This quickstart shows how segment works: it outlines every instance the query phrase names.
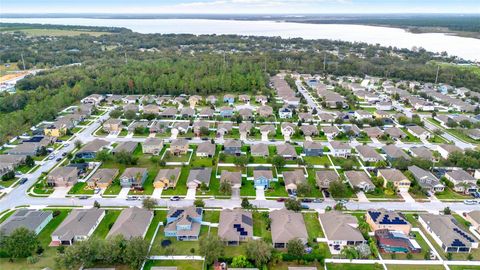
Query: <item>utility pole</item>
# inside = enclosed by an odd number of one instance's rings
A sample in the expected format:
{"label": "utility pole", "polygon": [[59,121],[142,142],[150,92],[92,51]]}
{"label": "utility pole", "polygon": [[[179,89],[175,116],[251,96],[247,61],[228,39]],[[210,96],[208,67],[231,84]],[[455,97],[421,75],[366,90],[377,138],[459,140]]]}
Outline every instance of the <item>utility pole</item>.
{"label": "utility pole", "polygon": [[125,50],[125,55],[124,53],[125,57],[125,64],[128,64],[127,54]]}
{"label": "utility pole", "polygon": [[266,55],[264,58],[264,71],[266,74],[267,70],[267,66]]}
{"label": "utility pole", "polygon": [[326,53],[324,52],[323,68],[324,72],[326,69]]}
{"label": "utility pole", "polygon": [[23,53],[21,53],[21,57],[23,66],[23,70],[26,70],[25,61],[24,60]]}
{"label": "utility pole", "polygon": [[439,70],[440,66],[438,64],[437,68],[435,82],[436,85],[438,80]]}

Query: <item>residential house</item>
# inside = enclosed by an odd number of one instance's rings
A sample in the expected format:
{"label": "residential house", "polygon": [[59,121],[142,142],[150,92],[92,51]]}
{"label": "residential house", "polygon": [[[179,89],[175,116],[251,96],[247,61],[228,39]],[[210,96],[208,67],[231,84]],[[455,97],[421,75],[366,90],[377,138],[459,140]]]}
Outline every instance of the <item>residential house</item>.
{"label": "residential house", "polygon": [[249,95],[241,94],[243,95],[239,95],[239,97],[238,97],[241,102],[248,103],[250,102],[250,97]]}
{"label": "residential house", "polygon": [[116,119],[110,118],[104,122],[103,125],[103,129],[105,132],[112,133],[118,133],[122,130],[123,126],[122,122],[120,119]]}
{"label": "residential house", "polygon": [[432,161],[436,160],[435,159],[433,153],[431,150],[424,146],[420,146],[418,147],[413,147],[409,149],[411,155],[414,157]]}
{"label": "residential house", "polygon": [[190,188],[195,189],[199,187],[203,184],[207,186],[208,188],[210,181],[210,180],[212,173],[212,168],[210,167],[206,167],[204,168],[195,168],[190,170],[189,175],[187,181],[187,187]]}
{"label": "residential house", "polygon": [[206,108],[201,109],[199,113],[198,114],[199,117],[202,118],[210,118],[214,116],[214,110],[210,108],[206,107]]}
{"label": "residential house", "polygon": [[231,155],[235,155],[237,156],[241,155],[242,152],[241,151],[242,142],[240,140],[230,139],[229,139],[224,142],[224,153]]}
{"label": "residential house", "polygon": [[173,125],[172,130],[172,134],[174,129],[178,130],[177,131],[177,134],[183,134],[187,133],[188,130],[190,126],[189,122],[175,122]]}
{"label": "residential house", "polygon": [[257,143],[259,144],[254,144],[250,145],[250,153],[252,156],[261,157],[268,157],[269,155],[269,150],[267,145],[263,143]]}
{"label": "residential house", "polygon": [[347,143],[342,142],[338,141],[330,141],[329,144],[330,151],[333,157],[341,157],[345,158],[351,155],[351,148],[349,144]]}
{"label": "residential house", "polygon": [[265,105],[268,101],[267,97],[263,95],[257,95],[255,97],[255,101],[258,103],[262,103],[260,104]]}
{"label": "residential house", "polygon": [[450,154],[454,152],[458,152],[463,153],[463,150],[459,147],[455,145],[446,144],[442,144],[437,146],[437,150],[440,154],[442,158],[447,159]]}
{"label": "residential house", "polygon": [[377,110],[377,112],[376,110],[373,116],[377,119],[387,119],[391,117],[391,114],[387,112],[381,110]]}
{"label": "residential house", "polygon": [[207,103],[214,104],[216,103],[218,99],[217,98],[216,96],[211,95],[206,98]]}
{"label": "residential house", "polygon": [[385,111],[391,111],[393,109],[392,104],[392,102],[388,101],[381,101],[383,102],[379,102],[375,104],[375,107],[378,112],[378,110]]}
{"label": "residential house", "polygon": [[330,183],[334,181],[338,181],[340,178],[338,174],[333,170],[319,170],[321,171],[316,171],[316,182],[317,186],[321,189],[328,189],[330,185]]}
{"label": "residential house", "polygon": [[366,145],[357,145],[356,148],[358,155],[361,159],[362,161],[367,162],[376,162],[384,160],[384,157],[379,154],[373,147]]}
{"label": "residential house", "polygon": [[347,171],[344,173],[346,179],[352,188],[357,188],[361,190],[362,191],[367,192],[372,191],[375,187],[370,178],[364,171]]}
{"label": "residential house", "polygon": [[335,116],[329,113],[319,113],[318,116],[321,122],[326,122],[333,123],[335,119]]}
{"label": "residential house", "polygon": [[356,110],[354,113],[354,117],[359,120],[370,119],[374,118],[373,117],[373,116],[370,112],[362,110]]}
{"label": "residential house", "polygon": [[271,107],[267,105],[263,105],[257,108],[257,113],[262,117],[268,117],[273,115],[273,111],[272,107]]}
{"label": "residential house", "polygon": [[367,127],[369,128],[364,128],[363,130],[367,135],[368,137],[373,138],[377,138],[381,137],[384,133],[384,131],[377,127]]}
{"label": "residential house", "polygon": [[265,189],[269,188],[272,181],[276,181],[273,177],[273,176],[272,172],[270,168],[254,168],[253,173],[253,177],[255,188],[262,187]]}
{"label": "residential house", "polygon": [[225,209],[220,212],[220,217],[218,227],[218,236],[225,241],[227,246],[235,246],[240,244],[240,242],[245,242],[249,240],[253,239],[253,225],[252,212],[239,209],[229,210],[231,209]]}
{"label": "residential house", "polygon": [[431,135],[427,130],[417,125],[410,125],[412,126],[407,126],[407,130],[415,137],[422,139],[429,139]]}
{"label": "residential house", "polygon": [[194,109],[196,105],[203,100],[202,96],[197,95],[193,95],[189,97],[188,101],[190,105],[190,108]]}
{"label": "residential house", "polygon": [[279,109],[279,117],[282,119],[287,119],[292,118],[293,114],[293,110],[285,106]]}
{"label": "residential house", "polygon": [[319,131],[317,127],[318,126],[312,125],[303,125],[299,128],[305,137],[306,136],[317,136],[319,135]]}
{"label": "residential house", "polygon": [[146,154],[159,155],[161,151],[163,148],[163,140],[159,138],[152,137],[148,137],[143,144],[142,150],[144,154]]}
{"label": "residential house", "polygon": [[154,188],[160,188],[164,189],[169,188],[175,188],[181,174],[181,168],[177,167],[174,168],[162,169],[161,168],[155,178],[154,182],[153,184]]}
{"label": "residential house", "polygon": [[143,113],[149,115],[158,115],[160,110],[159,106],[154,104],[150,104],[143,106]]}
{"label": "residential house", "polygon": [[175,237],[179,241],[195,241],[199,239],[200,230],[203,217],[203,209],[198,207],[192,206],[187,207],[177,208],[170,208],[170,209],[167,215],[167,223],[165,226],[164,233],[165,237]]}
{"label": "residential house", "polygon": [[474,210],[464,214],[466,221],[470,222],[470,223],[473,228],[473,229],[477,231],[477,233],[480,233],[480,210]]}
{"label": "residential house", "polygon": [[234,109],[232,107],[226,106],[224,106],[220,108],[220,116],[225,117],[232,117],[234,112]]}
{"label": "residential house", "polygon": [[321,143],[313,141],[305,141],[303,147],[304,152],[306,156],[321,156],[323,153],[323,146]]}
{"label": "residential house", "polygon": [[271,225],[272,243],[275,248],[286,248],[289,241],[294,239],[298,239],[306,244],[308,239],[308,235],[302,213],[292,211],[285,209],[278,210],[274,210],[269,213],[269,216],[271,220]]}
{"label": "residential house", "polygon": [[298,113],[299,120],[300,120],[304,122],[312,122],[314,119],[313,115],[310,113]]}
{"label": "residential house", "polygon": [[337,126],[325,126],[321,128],[323,129],[322,130],[325,135],[328,139],[332,139],[340,133],[340,131]]}
{"label": "residential house", "polygon": [[142,188],[145,181],[148,175],[148,171],[147,168],[132,167],[130,168],[126,168],[125,170],[120,177],[120,185],[124,188]]}
{"label": "residential house", "polygon": [[246,140],[248,135],[250,135],[251,129],[253,128],[253,124],[249,122],[241,122],[239,126],[240,139],[242,140]]}
{"label": "residential house", "polygon": [[242,173],[240,172],[231,172],[226,170],[222,170],[220,178],[220,183],[224,182],[228,182],[231,186],[232,188],[236,188],[237,189],[241,187],[242,183]]}
{"label": "residential house", "polygon": [[51,235],[52,241],[50,245],[51,246],[68,245],[72,245],[74,242],[86,240],[91,236],[102,220],[105,215],[105,210],[94,208],[89,209],[73,209],[70,213]]}
{"label": "residential house", "polygon": [[188,107],[183,107],[180,112],[181,117],[186,118],[190,118],[195,116],[195,109]]}
{"label": "residential house", "polygon": [[276,145],[276,154],[284,158],[285,159],[294,160],[298,157],[295,147],[289,144],[285,143],[285,144]]}
{"label": "residential house", "polygon": [[480,129],[467,129],[466,131],[465,129],[465,134],[470,138],[474,140],[480,140]]}
{"label": "residential house", "polygon": [[383,186],[386,188],[388,183],[392,183],[395,189],[401,192],[408,192],[409,188],[410,188],[411,182],[400,170],[393,168],[389,168],[391,169],[379,169],[377,175],[379,178],[383,178],[384,182]]}
{"label": "residential house", "polygon": [[114,155],[120,153],[122,153],[133,154],[138,145],[138,142],[128,141],[123,141],[125,142],[121,142],[110,152]]}
{"label": "residential house", "polygon": [[454,169],[456,170],[449,171],[445,173],[445,178],[451,182],[454,186],[454,190],[457,192],[466,193],[464,194],[469,194],[473,192],[477,192],[478,188],[476,184],[477,180],[470,174],[464,170],[462,169]]}
{"label": "residential house", "polygon": [[382,230],[385,229],[393,231],[399,231],[406,235],[410,233],[412,226],[405,218],[401,213],[394,211],[388,210],[381,208],[377,210],[372,209],[367,211],[366,217],[366,221],[370,226],[371,230],[374,232],[378,230]]}
{"label": "residential house", "polygon": [[196,155],[198,157],[206,157],[210,158],[214,156],[215,154],[216,148],[215,144],[214,144],[209,141],[205,141],[205,142],[200,143],[197,148]]}
{"label": "residential house", "polygon": [[74,167],[57,167],[51,171],[48,175],[47,177],[47,181],[46,181],[49,186],[60,187],[70,187],[76,184],[78,180],[78,169]]}
{"label": "residential house", "polygon": [[189,144],[187,140],[185,139],[176,139],[171,142],[169,150],[172,155],[177,155],[175,156],[182,155],[183,155],[187,153],[189,149]]}
{"label": "residential house", "polygon": [[17,229],[22,227],[34,232],[37,236],[53,218],[52,211],[47,211],[24,209],[18,209],[2,223],[0,225],[0,232],[7,236]]}
{"label": "residential house", "polygon": [[362,234],[358,228],[359,224],[357,218],[349,214],[343,213],[339,211],[327,211],[329,212],[322,213],[318,215],[321,227],[325,233],[325,238],[326,238],[329,249],[332,254],[340,254],[344,247],[353,246],[357,246],[366,242]]}
{"label": "residential house", "polygon": [[75,153],[75,158],[80,159],[92,159],[96,157],[97,152],[101,151],[103,149],[108,145],[109,145],[109,142],[100,139],[96,139],[94,140],[89,142],[83,146],[80,150]]}
{"label": "residential house", "polygon": [[202,130],[211,128],[210,127],[210,123],[202,120],[199,121],[195,121],[193,124],[193,131],[194,135],[198,137],[204,135],[203,133],[202,135]]}
{"label": "residential house", "polygon": [[289,137],[295,134],[297,126],[292,123],[288,122],[283,122],[281,125],[281,132],[283,136],[288,137]]}
{"label": "residential house", "polygon": [[118,217],[108,233],[106,238],[111,238],[120,234],[123,238],[128,240],[137,237],[144,238],[147,232],[151,222],[154,216],[153,211],[141,208],[136,207],[132,207],[123,210]]}
{"label": "residential house", "polygon": [[123,111],[126,112],[130,111],[131,112],[138,113],[139,111],[139,106],[136,104],[128,104],[123,106]]}
{"label": "residential house", "polygon": [[119,174],[119,170],[117,169],[113,169],[101,168],[96,170],[94,174],[86,181],[87,185],[91,188],[100,188],[104,189],[108,188],[113,181],[117,176]]}
{"label": "residential house", "polygon": [[92,94],[86,97],[81,100],[81,103],[86,104],[91,104],[97,106],[106,98],[102,95],[96,94]]}
{"label": "residential house", "polygon": [[440,180],[436,177],[430,172],[422,169],[417,166],[413,165],[415,166],[409,166],[408,169],[411,172],[418,183],[424,190],[433,194],[437,192],[441,192],[444,191],[445,185],[441,184]]}
{"label": "residential house", "polygon": [[402,158],[406,160],[409,160],[410,158],[403,150],[392,144],[388,145],[386,145],[382,147],[383,152],[386,154],[386,157],[388,161],[392,161],[396,159],[400,159]]}
{"label": "residential house", "polygon": [[253,115],[253,113],[251,109],[247,108],[242,108],[238,110],[238,114],[242,117],[243,120],[248,120],[252,119]]}
{"label": "residential house", "polygon": [[285,184],[285,188],[289,194],[296,194],[297,189],[298,185],[307,183],[307,181],[303,169],[294,169],[296,170],[288,171],[284,171],[283,174],[283,179]]}
{"label": "residential house", "polygon": [[276,131],[276,129],[274,125],[269,124],[267,125],[262,125],[258,127],[262,136],[262,141],[267,141],[269,135],[275,135]]}
{"label": "residential house", "polygon": [[160,114],[160,116],[164,118],[174,118],[176,115],[178,111],[177,112],[177,108],[173,107],[166,107]]}
{"label": "residential house", "polygon": [[458,222],[453,216],[449,215],[419,214],[418,220],[423,227],[427,230],[437,244],[441,247],[444,252],[453,253],[470,253],[472,248],[474,249],[478,248],[479,244],[478,240],[472,235],[458,226]]}
{"label": "residential house", "polygon": [[227,134],[232,132],[233,126],[231,122],[220,122],[217,127],[216,134],[217,132],[217,137],[222,137]]}
{"label": "residential house", "polygon": [[388,135],[390,137],[394,139],[403,139],[407,137],[407,134],[400,129],[396,127],[389,127],[385,129],[384,133]]}
{"label": "residential house", "polygon": [[235,99],[234,95],[229,94],[225,94],[227,95],[224,95],[223,100],[223,102],[227,103],[231,105],[233,105],[235,100]]}

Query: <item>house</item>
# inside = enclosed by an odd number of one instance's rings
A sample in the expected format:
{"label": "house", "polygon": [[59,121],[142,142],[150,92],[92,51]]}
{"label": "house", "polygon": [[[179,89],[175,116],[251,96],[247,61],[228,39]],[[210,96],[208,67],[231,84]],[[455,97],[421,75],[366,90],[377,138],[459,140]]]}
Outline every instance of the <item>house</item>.
{"label": "house", "polygon": [[211,95],[207,97],[206,100],[207,102],[211,104],[215,104],[217,101],[218,100],[216,96]]}
{"label": "house", "polygon": [[220,212],[220,217],[218,227],[218,236],[225,241],[226,246],[236,246],[240,244],[240,242],[245,242],[253,238],[253,225],[252,212],[239,209],[229,210],[231,209],[225,209]]}
{"label": "house", "polygon": [[403,139],[407,137],[407,134],[400,129],[396,127],[390,127],[385,129],[384,133],[390,137],[396,139]]}
{"label": "house", "polygon": [[258,128],[260,131],[262,137],[262,141],[267,141],[269,135],[275,135],[276,131],[276,129],[274,125],[269,124],[267,125],[262,125]]}
{"label": "house", "polygon": [[225,94],[227,95],[224,95],[223,100],[223,102],[227,103],[231,105],[233,105],[235,100],[235,99],[234,95],[229,94]]}
{"label": "house", "polygon": [[359,224],[357,218],[349,214],[343,213],[339,211],[327,211],[329,212],[322,213],[318,215],[321,227],[325,233],[325,238],[326,238],[329,249],[332,254],[340,254],[343,248],[349,246],[357,246],[366,242],[362,234],[358,228]]}
{"label": "house", "polygon": [[209,141],[205,141],[205,142],[200,143],[197,148],[196,155],[198,157],[206,157],[210,158],[214,156],[215,154],[216,148],[215,144],[214,144]]}
{"label": "house", "polygon": [[288,137],[292,136],[296,131],[296,125],[292,124],[294,123],[287,122],[283,122],[281,123],[281,127],[280,129],[283,136]]}
{"label": "house", "polygon": [[255,101],[258,103],[262,103],[260,104],[265,105],[268,101],[267,97],[263,95],[257,95],[255,97]]}
{"label": "house", "polygon": [[246,140],[248,135],[250,134],[252,127],[253,129],[253,124],[249,122],[241,122],[239,126],[240,139],[242,140]]}
{"label": "house", "polygon": [[200,121],[195,121],[193,124],[193,133],[198,137],[205,134],[202,134],[203,130],[207,129],[207,131],[210,127],[210,123],[202,120]]}
{"label": "house", "polygon": [[329,148],[332,155],[332,156],[337,157],[341,157],[345,158],[351,155],[351,148],[349,144],[347,143],[342,142],[338,141],[330,141],[329,144]]}
{"label": "house", "polygon": [[474,210],[464,214],[466,221],[470,222],[473,229],[480,233],[480,210]]}
{"label": "house", "polygon": [[33,156],[31,157],[36,156],[36,155],[41,147],[39,143],[31,142],[23,142],[15,147],[6,151],[7,154],[12,155]]}
{"label": "house", "polygon": [[96,94],[92,94],[86,97],[81,100],[81,103],[86,104],[91,104],[97,106],[106,98],[102,95]]}
{"label": "house", "polygon": [[478,248],[479,244],[478,240],[472,235],[469,232],[465,231],[457,225],[458,223],[452,215],[448,215],[420,214],[418,218],[420,223],[429,233],[435,241],[441,247],[444,252],[453,253],[470,253],[472,248],[474,249]]}
{"label": "house", "polygon": [[380,128],[376,127],[367,127],[369,128],[364,128],[363,130],[367,135],[368,137],[373,138],[377,138],[381,137],[384,133]]}
{"label": "house", "polygon": [[176,115],[178,111],[177,112],[177,108],[173,107],[168,107],[164,109],[160,114],[161,117],[168,118],[174,118]]}
{"label": "house", "polygon": [[304,152],[306,156],[321,156],[323,153],[323,146],[321,143],[313,141],[305,141],[303,146]]}
{"label": "house", "polygon": [[60,187],[70,187],[76,184],[78,180],[78,169],[74,167],[57,167],[51,171],[48,175],[47,177],[47,181],[46,181],[49,186]]}
{"label": "house", "polygon": [[449,171],[445,173],[445,178],[451,182],[454,186],[454,190],[457,192],[466,193],[464,194],[469,194],[473,192],[477,192],[478,188],[476,184],[477,180],[470,174],[464,170],[462,169],[457,169],[455,170]]}
{"label": "house", "polygon": [[480,129],[467,129],[466,131],[465,129],[465,134],[470,138],[474,140],[480,140]]}
{"label": "house", "polygon": [[220,122],[222,123],[218,123],[217,130],[216,129],[217,137],[221,137],[231,132],[233,128],[233,124],[230,122]]}
{"label": "house", "polygon": [[300,120],[304,122],[312,122],[314,119],[313,115],[310,113],[300,113],[298,114],[299,120]]}
{"label": "house", "polygon": [[173,125],[172,130],[172,134],[173,132],[173,130],[176,129],[178,133],[177,134],[181,133],[182,134],[188,133],[187,132],[190,126],[189,122],[175,122]]}
{"label": "house", "polygon": [[52,211],[31,210],[27,209],[18,209],[2,223],[0,225],[0,233],[3,233],[5,235],[9,235],[17,229],[22,227],[34,232],[37,236],[53,218]]}
{"label": "house", "polygon": [[402,214],[394,211],[387,210],[383,208],[379,209],[375,210],[372,209],[367,211],[366,216],[366,221],[370,226],[371,230],[374,232],[378,230],[382,230],[385,229],[393,231],[400,231],[407,236],[410,232],[412,227]]}
{"label": "house", "polygon": [[199,113],[198,114],[199,117],[202,118],[210,118],[214,116],[214,111],[213,109],[206,107],[208,108],[205,108],[201,109]]}
{"label": "house", "polygon": [[118,102],[122,101],[123,97],[120,95],[107,95],[107,96],[106,100],[107,104],[111,105],[115,103],[120,103]]}
{"label": "house", "polygon": [[193,95],[189,97],[188,101],[190,105],[190,108],[195,108],[196,104],[202,101],[203,100],[202,96],[197,95]]}
{"label": "house", "polygon": [[199,207],[189,206],[188,207],[174,208],[170,208],[167,215],[167,223],[165,227],[164,232],[165,237],[175,237],[179,241],[195,241],[199,239],[200,230],[203,217],[203,209]]}
{"label": "house", "polygon": [[393,168],[389,169],[379,169],[377,173],[378,178],[383,178],[384,182],[383,186],[386,188],[389,182],[393,183],[394,188],[399,191],[402,192],[408,192],[409,188],[410,188],[411,182],[400,170]]}
{"label": "house", "polygon": [[275,180],[273,176],[272,172],[270,168],[255,168],[253,171],[253,176],[254,184],[256,188],[262,187],[266,189],[270,187],[270,183]]}
{"label": "house", "polygon": [[373,116],[377,119],[385,119],[390,118],[391,114],[387,112],[381,110],[377,110],[377,112],[376,110]]}
{"label": "house", "polygon": [[110,118],[104,122],[103,125],[103,129],[105,132],[112,133],[117,133],[121,131],[123,127],[122,121],[120,119],[116,119]]}
{"label": "house", "polygon": [[286,159],[293,160],[297,158],[297,153],[295,149],[292,145],[286,143],[284,144],[276,145],[276,154]]}
{"label": "house", "polygon": [[386,145],[382,147],[383,152],[386,154],[386,157],[388,161],[393,161],[393,160],[402,158],[406,160],[409,160],[410,158],[403,150],[392,144],[388,145]]}
{"label": "house", "polygon": [[384,160],[384,157],[379,154],[373,147],[366,145],[358,145],[355,147],[359,157],[360,157],[362,161],[367,162],[376,162]]}
{"label": "house", "polygon": [[185,139],[176,139],[171,142],[169,150],[171,154],[176,156],[181,155],[183,155],[187,153],[189,149],[189,144],[187,140]]}
{"label": "house", "polygon": [[125,142],[121,142],[110,152],[114,155],[120,153],[126,153],[131,155],[134,152],[138,145],[138,142],[128,141],[123,141]]}
{"label": "house", "polygon": [[347,171],[344,173],[346,179],[352,188],[357,188],[364,192],[368,192],[373,190],[375,187],[370,178],[364,171]]}
{"label": "house", "polygon": [[308,235],[302,213],[291,211],[283,208],[279,210],[274,210],[269,213],[269,216],[271,220],[271,227],[272,243],[275,248],[286,248],[287,244],[290,240],[297,239],[301,240],[305,245],[308,239]]}
{"label": "house", "polygon": [[356,110],[354,113],[354,117],[359,120],[370,119],[374,118],[373,117],[373,116],[370,112],[362,110]]}
{"label": "house", "polygon": [[89,209],[73,209],[70,213],[54,232],[51,235],[52,242],[51,242],[50,246],[68,245],[72,245],[74,242],[79,241],[87,240],[91,236],[102,220],[105,215],[105,210],[94,208]]}
{"label": "house", "polygon": [[304,136],[317,136],[319,135],[319,131],[317,127],[313,125],[303,125],[299,128],[301,132],[302,132]]}
{"label": "house", "polygon": [[131,112],[138,113],[139,109],[139,106],[135,104],[128,104],[123,106],[123,111],[126,112],[130,111]]}
{"label": "house", "polygon": [[279,117],[282,119],[287,119],[292,118],[293,114],[293,110],[285,106],[279,109]]}
{"label": "house", "polygon": [[259,144],[254,144],[250,145],[250,152],[251,156],[262,157],[268,157],[269,155],[269,150],[267,145],[263,143],[257,143]]}
{"label": "house", "polygon": [[249,95],[241,94],[243,95],[239,95],[239,97],[238,97],[241,102],[248,103],[250,102],[250,97]]}
{"label": "house", "polygon": [[241,155],[241,150],[242,142],[238,140],[233,139],[229,139],[224,142],[224,153],[231,155],[235,155],[237,156]]}
{"label": "house", "polygon": [[146,154],[159,155],[161,151],[163,148],[163,140],[159,138],[152,137],[148,137],[143,144],[142,149],[143,153]]}
{"label": "house", "polygon": [[212,173],[212,168],[210,167],[207,167],[203,168],[199,168],[191,169],[186,183],[188,188],[190,188],[195,189],[199,187],[203,184],[207,186],[208,188],[210,181],[210,180]]}
{"label": "house", "polygon": [[340,178],[338,174],[333,170],[319,170],[321,171],[316,171],[316,182],[317,186],[321,189],[328,189],[330,185],[330,183],[334,181],[338,181]]}
{"label": "house", "polygon": [[220,108],[220,116],[225,117],[231,117],[233,116],[233,112],[234,112],[233,108],[228,106],[224,106]]}
{"label": "house", "polygon": [[195,115],[195,109],[194,109],[190,107],[183,107],[180,112],[180,114],[183,118],[187,118],[194,117]]}
{"label": "house", "polygon": [[319,113],[318,116],[321,122],[326,122],[333,123],[335,119],[335,116],[329,113]]}
{"label": "house", "polygon": [[436,177],[430,172],[422,169],[417,166],[413,165],[415,166],[409,166],[408,169],[411,172],[418,183],[424,190],[433,194],[437,192],[441,192],[444,191],[445,185],[441,184],[440,180]]}
{"label": "house", "polygon": [[148,175],[148,171],[147,168],[132,167],[130,168],[126,168],[125,170],[120,177],[120,185],[124,188],[142,188],[145,181]]}
{"label": "house", "polygon": [[388,253],[417,253],[421,252],[422,248],[415,239],[411,239],[405,234],[399,231],[393,231],[386,229],[379,229],[374,232],[375,239],[378,246],[381,252]]}
{"label": "house", "polygon": [[375,104],[375,107],[378,112],[378,110],[385,111],[391,111],[393,109],[392,102],[386,101],[381,101],[383,102],[379,102]]}
{"label": "house", "polygon": [[407,130],[415,137],[422,139],[429,139],[431,135],[428,131],[421,127],[417,125],[410,125],[412,126],[407,126]]}
{"label": "house", "polygon": [[432,161],[436,160],[435,159],[433,153],[431,150],[424,146],[420,146],[418,147],[413,147],[409,149],[411,155],[414,157]]}
{"label": "house", "polygon": [[154,104],[149,104],[144,106],[143,107],[143,113],[149,115],[147,114],[154,115],[158,115],[160,110],[159,106],[158,106]]}
{"label": "house", "polygon": [[285,184],[285,188],[289,195],[290,194],[296,194],[297,189],[298,185],[307,183],[307,181],[303,169],[294,169],[296,170],[288,171],[284,171],[283,174],[283,179]]}
{"label": "house", "polygon": [[337,126],[326,126],[322,127],[322,130],[325,135],[328,139],[331,139],[338,135],[340,132],[340,131]]}
{"label": "house", "polygon": [[137,102],[139,98],[139,96],[135,95],[127,95],[122,98],[122,101],[126,104],[133,104],[137,103]]}
{"label": "house", "polygon": [[224,182],[228,182],[231,186],[232,188],[236,188],[237,189],[241,187],[242,183],[242,173],[240,172],[231,172],[226,170],[222,170],[220,178],[220,183]]}
{"label": "house", "polygon": [[248,120],[252,119],[253,115],[253,113],[251,109],[247,108],[242,108],[238,110],[238,114],[242,117],[243,120]]}
{"label": "house", "polygon": [[164,189],[169,188],[175,188],[181,173],[181,168],[177,167],[174,168],[162,169],[161,168],[155,178],[154,182],[153,184],[154,188],[160,188]]}
{"label": "house", "polygon": [[113,169],[101,168],[96,170],[94,174],[86,181],[87,185],[91,188],[100,188],[104,189],[108,188],[113,181],[117,176],[119,174],[119,170],[117,169]]}
{"label": "house", "polygon": [[141,120],[139,121],[135,121],[130,124],[127,128],[127,130],[129,133],[148,132],[149,130],[148,131],[149,122],[146,120]]}
{"label": "house", "polygon": [[97,153],[108,145],[109,145],[109,142],[100,139],[96,139],[84,145],[80,150],[75,153],[75,158],[80,159],[91,159],[95,158]]}
{"label": "house", "polygon": [[169,123],[165,121],[155,120],[154,120],[150,122],[149,130],[152,135],[152,133],[156,134],[160,134],[167,133]]}
{"label": "house", "polygon": [[257,113],[262,117],[268,117],[273,115],[273,111],[272,107],[271,107],[267,105],[263,105],[257,108]]}
{"label": "house", "polygon": [[442,158],[447,159],[450,154],[454,152],[458,152],[463,153],[463,150],[457,146],[455,145],[446,144],[442,144],[437,146],[437,150],[440,154]]}
{"label": "house", "polygon": [[124,236],[123,237],[128,240],[137,237],[144,238],[148,230],[150,224],[153,218],[153,211],[141,208],[136,207],[132,207],[123,210],[118,217],[107,235],[107,238],[111,238],[118,235]]}

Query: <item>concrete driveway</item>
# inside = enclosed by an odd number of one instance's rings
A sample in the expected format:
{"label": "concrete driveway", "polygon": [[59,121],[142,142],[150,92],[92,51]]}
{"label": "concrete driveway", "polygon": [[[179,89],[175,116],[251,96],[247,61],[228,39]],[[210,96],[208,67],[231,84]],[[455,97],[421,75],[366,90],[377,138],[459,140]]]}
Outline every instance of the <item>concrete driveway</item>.
{"label": "concrete driveway", "polygon": [[117,197],[118,198],[122,199],[126,199],[130,190],[130,188],[122,188]]}
{"label": "concrete driveway", "polygon": [[155,188],[152,194],[152,198],[156,199],[160,199],[161,197],[162,191],[163,193],[163,188]]}
{"label": "concrete driveway", "polygon": [[56,187],[54,191],[49,197],[52,198],[65,198],[65,197],[68,193],[68,191],[72,188],[70,187]]}
{"label": "concrete driveway", "polygon": [[263,187],[256,187],[256,200],[266,200],[265,195],[265,191]]}
{"label": "concrete driveway", "polygon": [[191,200],[195,200],[196,194],[196,189],[194,188],[188,188],[186,198],[184,199]]}

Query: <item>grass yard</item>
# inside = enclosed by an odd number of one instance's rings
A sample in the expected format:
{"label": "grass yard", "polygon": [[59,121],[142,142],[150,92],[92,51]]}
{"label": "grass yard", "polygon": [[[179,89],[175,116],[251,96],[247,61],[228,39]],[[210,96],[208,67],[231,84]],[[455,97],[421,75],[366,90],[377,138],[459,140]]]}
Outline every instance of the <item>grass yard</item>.
{"label": "grass yard", "polygon": [[175,188],[171,188],[167,189],[162,192],[162,195],[169,195],[167,196],[174,195],[186,195],[187,193],[187,187],[186,183],[188,178],[189,171],[189,167],[185,166],[181,168],[181,173],[178,181]]}
{"label": "grass yard", "polygon": [[2,213],[2,214],[5,213],[4,214],[0,219],[0,224],[2,223],[9,217],[14,213],[15,213],[15,210],[7,210],[7,211]]}
{"label": "grass yard", "polygon": [[219,223],[220,213],[220,211],[204,211],[203,214],[203,221],[214,223]]}
{"label": "grass yard", "polygon": [[444,191],[435,194],[436,197],[441,200],[461,200],[470,199],[473,197],[466,195],[465,195],[458,193],[447,187],[446,187]]}
{"label": "grass yard", "polygon": [[309,241],[313,241],[313,239],[325,237],[324,233],[319,222],[318,217],[318,213],[314,212],[316,213],[303,213],[303,215],[305,223],[309,237]]}
{"label": "grass yard", "polygon": [[68,194],[82,194],[93,195],[94,193],[94,189],[89,188],[86,182],[77,182],[68,192]]}
{"label": "grass yard", "polygon": [[107,235],[109,231],[120,214],[122,212],[119,210],[106,210],[106,212],[105,216],[100,223],[94,232],[92,236],[92,237],[96,237],[102,239],[106,238]]}
{"label": "grass yard", "polygon": [[252,213],[253,223],[253,235],[259,237],[263,238],[266,242],[271,242],[271,233],[268,229],[268,223],[269,221],[268,212],[259,212],[255,211]]}
{"label": "grass yard", "polygon": [[428,140],[429,142],[434,143],[442,144],[443,143],[447,143],[449,142],[442,137],[437,135],[432,135]]}
{"label": "grass yard", "polygon": [[111,185],[107,188],[103,194],[104,195],[118,195],[120,193],[121,189],[122,188],[118,179],[116,180],[114,180]]}
{"label": "grass yard", "polygon": [[12,178],[14,179],[3,181],[4,180],[0,180],[0,186],[2,186],[6,188],[11,186],[19,179],[17,178]]}
{"label": "grass yard", "polygon": [[466,266],[458,265],[449,265],[450,270],[480,270],[480,266],[470,266],[464,265]]}
{"label": "grass yard", "polygon": [[[444,270],[445,268],[441,265],[408,265],[408,269],[411,270]],[[387,265],[387,269],[390,270],[403,270],[407,267],[404,265]]]}
{"label": "grass yard", "polygon": [[314,170],[312,169],[307,169],[308,174],[307,181],[311,188],[311,192],[306,196],[310,197],[314,197],[319,198],[323,197],[323,195],[319,188],[317,187],[316,180],[316,175]]}
{"label": "grass yard", "polygon": [[303,157],[303,159],[307,164],[316,165],[331,166],[331,165],[330,161],[326,155],[322,155],[324,156],[307,156]]}
{"label": "grass yard", "polygon": [[[152,246],[151,255],[165,255],[169,254],[176,255],[199,255],[199,241],[179,241],[175,239],[177,238],[171,237],[165,237],[164,232],[165,226],[161,226],[158,231]],[[200,237],[208,234],[209,230],[209,226],[201,226],[199,238]],[[171,240],[171,244],[167,247],[162,247],[161,242],[166,239]],[[193,253],[190,251],[194,251]]]}
{"label": "grass yard", "polygon": [[288,194],[285,188],[285,186],[284,182],[279,180],[280,181],[272,182],[270,184],[270,189],[269,187],[266,191],[265,189],[265,196],[270,197],[288,197]]}
{"label": "grass yard", "polygon": [[240,195],[243,196],[251,196],[255,197],[256,195],[256,191],[254,186],[254,182],[255,181],[251,180],[242,179],[242,186],[240,190]]}
{"label": "grass yard", "polygon": [[167,210],[157,210],[155,211],[154,212],[154,216],[152,220],[145,236],[145,239],[150,243],[154,235],[156,230],[159,223],[160,222],[166,223]]}
{"label": "grass yard", "polygon": [[173,266],[177,267],[178,270],[195,270],[202,269],[203,265],[203,261],[193,260],[174,260],[170,261],[164,260],[148,260],[145,265],[143,269],[148,270],[155,266]]}
{"label": "grass yard", "polygon": [[326,269],[329,270],[379,270],[383,269],[382,265],[378,264],[339,264],[327,263],[326,265]]}

